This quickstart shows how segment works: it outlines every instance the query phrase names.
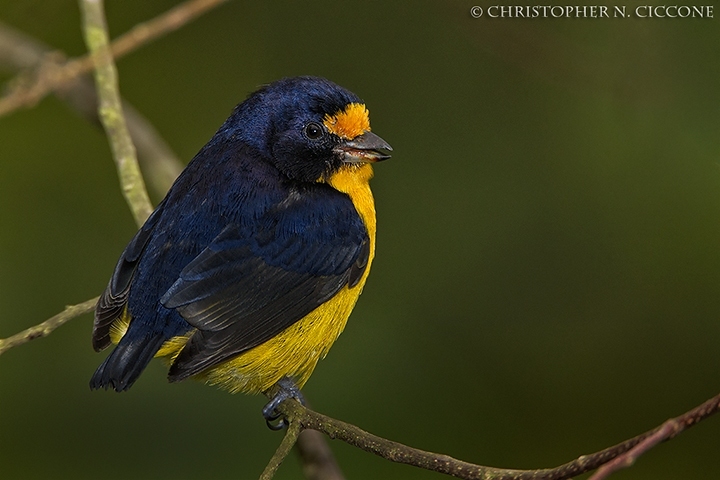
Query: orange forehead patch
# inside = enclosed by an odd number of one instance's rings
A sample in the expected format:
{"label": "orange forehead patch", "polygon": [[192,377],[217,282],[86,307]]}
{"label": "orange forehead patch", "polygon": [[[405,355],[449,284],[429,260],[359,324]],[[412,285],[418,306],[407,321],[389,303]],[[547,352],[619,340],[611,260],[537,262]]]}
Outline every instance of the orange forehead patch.
{"label": "orange forehead patch", "polygon": [[344,110],[334,115],[326,115],[323,122],[328,131],[344,139],[349,140],[354,138],[370,130],[369,113],[364,104],[356,103],[350,103]]}

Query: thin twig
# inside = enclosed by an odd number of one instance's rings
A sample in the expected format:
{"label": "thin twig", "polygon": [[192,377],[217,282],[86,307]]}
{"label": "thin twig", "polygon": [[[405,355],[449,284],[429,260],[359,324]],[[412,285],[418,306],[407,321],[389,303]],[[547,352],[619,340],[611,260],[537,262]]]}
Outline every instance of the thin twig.
{"label": "thin twig", "polygon": [[[24,76],[10,83],[16,86],[11,92],[0,100],[0,117],[23,106],[32,106],[53,90],[61,87],[68,82],[92,70],[94,65],[91,56],[83,56],[60,65],[55,62],[47,62],[46,68],[40,68],[35,78],[28,82]],[[114,58],[118,58],[171,31],[176,30],[195,18],[229,0],[188,0],[151,20],[137,25],[127,32],[116,39],[109,47]]]}
{"label": "thin twig", "polygon": [[138,225],[142,225],[152,212],[153,208],[146,190],[137,160],[134,146],[129,134],[123,113],[118,88],[117,71],[109,47],[109,41],[102,0],[80,0],[83,17],[83,26],[85,41],[95,63],[95,77],[99,100],[99,115],[108,136],[117,166],[123,193]]}
{"label": "thin twig", "polygon": [[649,431],[613,446],[592,454],[580,456],[575,460],[554,468],[533,470],[523,470],[505,469],[478,465],[458,460],[449,456],[420,450],[370,434],[355,426],[315,412],[304,407],[294,400],[287,400],[276,409],[289,420],[291,426],[299,422],[303,429],[313,429],[324,433],[331,438],[340,440],[354,446],[392,461],[411,465],[464,479],[479,480],[565,480],[596,469],[629,452],[633,461],[641,454],[661,442],[673,438],[683,431],[714,414],[720,409],[720,394],[695,408]]}
{"label": "thin twig", "polygon": [[278,447],[275,453],[268,463],[261,475],[259,480],[271,480],[274,476],[281,464],[288,455],[297,441],[302,428],[301,423],[295,422],[289,426],[281,443]]}
{"label": "thin twig", "polygon": [[659,429],[629,450],[625,454],[620,455],[597,470],[588,480],[603,480],[618,470],[632,466],[639,457],[655,446],[677,434],[676,430],[681,427],[674,418],[665,422]]}
{"label": "thin twig", "polygon": [[45,321],[10,337],[4,339],[0,339],[0,355],[11,348],[27,343],[32,340],[49,335],[50,333],[68,321],[79,316],[92,311],[97,303],[99,297],[96,297],[76,305],[67,306],[64,310]]}
{"label": "thin twig", "polygon": [[[157,198],[163,197],[182,170],[182,163],[151,123],[129,103],[123,100],[122,105],[130,135],[137,149],[138,159],[144,177]],[[19,71],[37,68],[43,63],[57,59],[64,62],[65,56],[60,52],[54,51],[51,47],[28,35],[0,22],[0,69],[15,73]],[[98,113],[97,94],[91,77],[83,75],[55,89],[54,93],[93,125],[102,126]]]}
{"label": "thin twig", "polygon": [[170,32],[178,29],[190,21],[210,10],[228,1],[229,0],[190,0],[170,9],[163,14],[149,21],[135,25],[132,29],[112,42],[111,50],[114,57],[119,58],[145,44]]}

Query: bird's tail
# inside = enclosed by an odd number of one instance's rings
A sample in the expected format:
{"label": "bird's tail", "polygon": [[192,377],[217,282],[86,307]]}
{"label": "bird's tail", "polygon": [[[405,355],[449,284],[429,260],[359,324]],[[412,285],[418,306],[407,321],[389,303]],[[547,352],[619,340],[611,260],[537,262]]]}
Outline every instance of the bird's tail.
{"label": "bird's tail", "polygon": [[124,391],[130,388],[163,344],[163,335],[156,335],[140,340],[136,339],[131,342],[124,337],[113,351],[98,368],[90,380],[90,388],[94,390],[102,388],[107,389],[111,387],[118,392]]}

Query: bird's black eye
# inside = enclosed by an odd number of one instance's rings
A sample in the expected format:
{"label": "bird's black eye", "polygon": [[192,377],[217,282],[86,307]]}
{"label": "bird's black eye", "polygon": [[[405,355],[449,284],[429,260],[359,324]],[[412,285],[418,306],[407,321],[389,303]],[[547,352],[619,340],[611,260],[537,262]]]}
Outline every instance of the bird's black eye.
{"label": "bird's black eye", "polygon": [[304,131],[307,138],[311,140],[315,140],[321,137],[324,132],[322,126],[315,122],[311,122],[305,126]]}

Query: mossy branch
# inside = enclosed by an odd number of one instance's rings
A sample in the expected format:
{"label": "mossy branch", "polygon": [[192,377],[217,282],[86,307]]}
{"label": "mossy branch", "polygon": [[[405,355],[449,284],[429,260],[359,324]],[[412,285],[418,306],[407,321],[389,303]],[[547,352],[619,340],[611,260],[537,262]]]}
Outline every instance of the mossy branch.
{"label": "mossy branch", "polygon": [[83,17],[83,28],[85,41],[95,66],[95,77],[98,96],[98,105],[99,116],[109,139],[119,174],[122,191],[138,225],[142,225],[152,212],[153,208],[146,190],[137,159],[135,148],[130,137],[124,117],[119,93],[117,72],[109,45],[109,39],[102,0],[80,0]]}

